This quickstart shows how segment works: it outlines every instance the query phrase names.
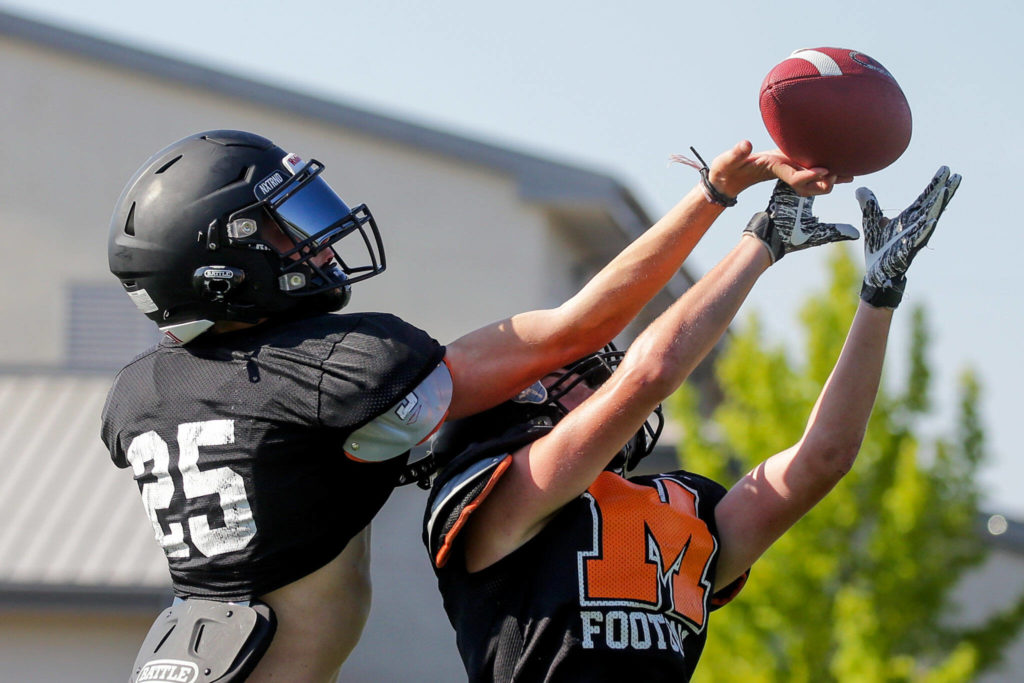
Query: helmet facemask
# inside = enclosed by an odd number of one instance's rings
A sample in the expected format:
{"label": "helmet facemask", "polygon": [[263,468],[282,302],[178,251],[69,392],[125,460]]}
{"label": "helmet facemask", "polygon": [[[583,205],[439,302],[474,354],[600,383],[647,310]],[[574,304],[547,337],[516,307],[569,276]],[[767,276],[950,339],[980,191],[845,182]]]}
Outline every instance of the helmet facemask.
{"label": "helmet facemask", "polygon": [[[291,178],[276,170],[254,186],[259,201],[231,214],[227,221],[226,232],[229,246],[273,251],[279,259],[278,286],[282,292],[298,297],[313,296],[340,289],[347,304],[350,285],[377,275],[385,269],[386,264],[382,242],[375,220],[364,203],[351,210],[320,176],[325,166],[316,160],[300,165]],[[340,250],[340,240],[358,233],[359,239],[349,239],[343,254]],[[301,163],[295,155],[290,155],[285,163]],[[352,255],[361,248],[365,252],[358,261]],[[328,261],[318,258],[326,252],[331,255]],[[270,235],[274,229],[285,239]]]}
{"label": "helmet facemask", "polygon": [[[564,373],[546,388],[547,394],[546,404],[553,407],[558,412],[558,420],[570,411],[560,401],[582,382],[594,391],[607,381],[618,367],[626,352],[617,350],[613,344],[608,344],[602,351],[587,356],[563,368]],[[606,469],[624,475],[636,468],[640,461],[652,453],[664,426],[664,418],[661,404],[658,404],[643,425],[611,461]]]}

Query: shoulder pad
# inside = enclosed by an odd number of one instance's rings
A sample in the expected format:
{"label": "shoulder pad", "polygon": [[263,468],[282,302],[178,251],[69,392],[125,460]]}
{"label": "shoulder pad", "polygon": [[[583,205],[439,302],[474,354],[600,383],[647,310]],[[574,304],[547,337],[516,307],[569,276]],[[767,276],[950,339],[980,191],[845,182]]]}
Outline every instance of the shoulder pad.
{"label": "shoulder pad", "polygon": [[425,440],[441,423],[448,410],[451,400],[453,388],[452,378],[446,364],[441,362],[428,376],[392,407],[355,431],[346,439],[345,452],[351,459],[362,462],[381,462],[408,452],[411,448]]}

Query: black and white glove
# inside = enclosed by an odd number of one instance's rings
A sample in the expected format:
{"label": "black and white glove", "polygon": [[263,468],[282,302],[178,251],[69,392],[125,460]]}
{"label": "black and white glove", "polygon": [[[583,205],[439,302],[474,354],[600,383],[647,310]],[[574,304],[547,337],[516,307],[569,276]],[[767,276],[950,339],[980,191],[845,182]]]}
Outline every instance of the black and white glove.
{"label": "black and white glove", "polygon": [[874,194],[867,188],[858,188],[856,195],[862,210],[865,239],[865,273],[861,294],[863,301],[877,307],[895,308],[901,301],[906,283],[906,272],[917,253],[926,245],[934,231],[938,220],[959,186],[961,179],[959,174],[951,174],[948,167],[942,166],[919,197],[893,220],[886,219],[882,214]]}
{"label": "black and white glove", "polygon": [[854,240],[860,236],[858,230],[853,225],[822,223],[812,214],[813,197],[801,197],[787,184],[780,180],[775,187],[766,211],[754,214],[744,231],[759,239],[765,244],[774,264],[788,253],[837,241]]}

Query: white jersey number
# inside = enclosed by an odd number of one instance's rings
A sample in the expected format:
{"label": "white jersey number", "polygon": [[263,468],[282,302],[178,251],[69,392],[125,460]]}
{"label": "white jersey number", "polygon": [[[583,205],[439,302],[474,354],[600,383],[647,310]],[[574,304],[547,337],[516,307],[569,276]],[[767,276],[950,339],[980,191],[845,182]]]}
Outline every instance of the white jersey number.
{"label": "white jersey number", "polygon": [[154,430],[144,433],[132,440],[127,452],[127,457],[137,478],[145,473],[146,463],[153,461],[152,473],[157,481],[144,484],[141,491],[143,503],[153,526],[156,538],[169,558],[189,558],[192,550],[185,539],[182,523],[169,523],[166,534],[158,517],[158,511],[169,508],[176,487],[170,473],[175,469],[179,473],[186,499],[218,494],[224,522],[223,527],[211,528],[207,516],[202,514],[187,518],[192,546],[201,554],[208,557],[243,549],[255,535],[256,529],[242,477],[228,466],[200,471],[198,464],[200,447],[234,444],[234,420],[213,420],[179,425],[177,438],[179,455],[176,469],[171,465],[168,444]]}

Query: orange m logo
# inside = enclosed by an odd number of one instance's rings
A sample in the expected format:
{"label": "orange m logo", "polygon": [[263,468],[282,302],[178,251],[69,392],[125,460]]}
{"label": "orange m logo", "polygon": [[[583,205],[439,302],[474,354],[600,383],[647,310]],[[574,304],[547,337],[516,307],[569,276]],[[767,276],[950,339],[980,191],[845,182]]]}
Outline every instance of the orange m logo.
{"label": "orange m logo", "polygon": [[695,493],[673,479],[659,478],[656,487],[637,485],[606,471],[587,491],[593,501],[596,545],[593,553],[580,553],[581,605],[626,605],[639,606],[677,614],[699,631],[706,622],[705,597],[711,586],[708,570],[717,545],[706,525],[697,515]]}

